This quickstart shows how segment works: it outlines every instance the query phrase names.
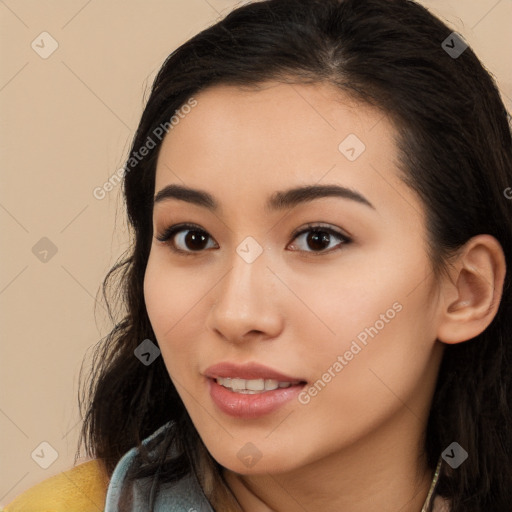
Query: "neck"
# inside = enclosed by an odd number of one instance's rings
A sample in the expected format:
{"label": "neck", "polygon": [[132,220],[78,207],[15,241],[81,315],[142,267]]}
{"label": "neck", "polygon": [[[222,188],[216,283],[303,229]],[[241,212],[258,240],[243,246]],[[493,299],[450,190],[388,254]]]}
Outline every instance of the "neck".
{"label": "neck", "polygon": [[401,435],[397,435],[397,424],[382,425],[377,435],[373,434],[371,439],[364,437],[344,449],[289,472],[277,474],[263,474],[241,475],[226,469],[223,475],[244,512],[303,512],[307,510],[321,510],[325,512],[367,512],[371,510],[382,512],[420,512],[425,501],[434,475],[434,469],[428,467],[425,456],[420,449],[407,452],[403,447],[422,446],[421,425],[417,418],[406,412],[411,416],[408,421],[402,423]]}

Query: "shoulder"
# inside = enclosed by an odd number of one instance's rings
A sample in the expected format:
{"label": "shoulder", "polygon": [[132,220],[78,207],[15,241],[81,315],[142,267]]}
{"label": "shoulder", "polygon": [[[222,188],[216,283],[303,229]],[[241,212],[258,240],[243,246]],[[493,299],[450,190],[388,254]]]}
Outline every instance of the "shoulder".
{"label": "shoulder", "polygon": [[105,500],[109,479],[100,460],[93,459],[47,479],[34,486],[19,496],[4,508],[3,512],[67,512],[71,511],[84,512],[103,512]]}

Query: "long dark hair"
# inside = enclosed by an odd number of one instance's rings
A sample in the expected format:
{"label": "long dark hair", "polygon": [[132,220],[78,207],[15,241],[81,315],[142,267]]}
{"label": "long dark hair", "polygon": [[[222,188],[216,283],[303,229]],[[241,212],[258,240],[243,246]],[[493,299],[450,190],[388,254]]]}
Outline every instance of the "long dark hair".
{"label": "long dark hair", "polygon": [[[106,304],[111,278],[118,276],[117,291],[127,311],[119,322],[109,313],[115,327],[98,346],[88,387],[81,393],[80,404],[86,408],[81,438],[89,454],[103,460],[109,475],[123,454],[165,423],[174,421],[166,442],[177,447],[179,456],[172,460],[165,456],[146,465],[144,474],[156,474],[161,481],[181,478],[191,472],[197,475],[211,503],[230,511],[219,466],[204,447],[168,374],[161,357],[147,367],[134,356],[134,350],[145,338],[157,342],[145,309],[143,279],[152,239],[152,210],[156,162],[161,143],[154,130],[168,121],[194,94],[217,83],[253,87],[269,79],[292,83],[330,83],[349,95],[390,115],[396,128],[402,179],[421,196],[426,208],[430,256],[435,274],[443,271],[449,255],[476,234],[488,233],[500,241],[509,267],[512,262],[512,202],[505,193],[512,185],[512,145],[508,116],[495,83],[469,46],[456,56],[443,43],[453,31],[423,7],[410,0],[269,0],[243,5],[171,53],[157,75],[133,142],[122,185],[134,242],[127,255],[109,271],[102,286]],[[445,347],[427,427],[425,449],[429,466],[434,469],[440,453],[455,440],[469,453],[469,458],[455,471],[441,475],[437,492],[451,501],[453,512],[507,511],[512,503],[512,299],[511,272],[507,272],[502,300],[493,322],[482,334],[469,341]],[[157,144],[145,158],[134,160],[133,156],[151,137]],[[463,48],[461,39],[449,40],[449,47]]]}

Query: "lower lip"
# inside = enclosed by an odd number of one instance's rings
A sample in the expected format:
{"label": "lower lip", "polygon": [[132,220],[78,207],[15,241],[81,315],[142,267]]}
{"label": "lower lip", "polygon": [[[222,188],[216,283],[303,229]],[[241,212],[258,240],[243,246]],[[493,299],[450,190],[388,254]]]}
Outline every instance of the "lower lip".
{"label": "lower lip", "polygon": [[279,388],[254,394],[247,394],[234,392],[227,388],[219,384],[214,379],[208,378],[210,395],[213,401],[221,411],[231,416],[239,418],[257,418],[270,413],[296,398],[304,387],[305,384],[294,385],[287,388]]}

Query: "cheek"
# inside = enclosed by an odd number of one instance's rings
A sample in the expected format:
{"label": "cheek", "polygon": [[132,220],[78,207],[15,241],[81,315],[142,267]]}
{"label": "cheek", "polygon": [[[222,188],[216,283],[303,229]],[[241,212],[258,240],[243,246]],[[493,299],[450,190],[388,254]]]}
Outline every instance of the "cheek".
{"label": "cheek", "polygon": [[359,304],[362,309],[359,313],[352,302],[350,309],[353,316],[348,316],[345,322],[338,322],[338,335],[320,350],[311,350],[309,359],[312,370],[312,382],[301,398],[305,416],[313,423],[319,422],[316,428],[322,428],[320,418],[325,418],[325,411],[329,410],[331,426],[335,431],[360,432],[368,431],[394,413],[406,403],[411,410],[420,412],[423,395],[422,387],[431,379],[432,355],[435,337],[430,328],[423,300],[427,297],[422,289],[407,297],[406,293],[385,295],[386,299],[379,303]]}
{"label": "cheek", "polygon": [[301,333],[316,332],[316,334],[302,334],[299,339],[306,340],[318,340],[321,350],[325,347],[338,350],[349,348],[350,342],[361,333],[364,342],[364,331],[376,325],[379,332],[397,317],[402,306],[412,302],[413,297],[409,295],[412,289],[411,283],[415,281],[415,274],[420,282],[424,275],[418,268],[388,268],[376,265],[377,258],[366,262],[362,258],[357,261],[344,261],[338,269],[331,267],[325,270],[325,274],[318,273],[314,276],[305,277],[298,272],[290,284],[297,297],[302,299],[301,304],[291,298],[290,303],[295,303],[290,320],[290,328],[295,329],[294,322],[301,321]]}
{"label": "cheek", "polygon": [[[313,382],[318,382],[317,391],[311,390],[312,394],[324,395],[325,400],[347,400],[350,405],[364,412],[368,405],[353,397],[363,397],[371,403],[382,401],[382,393],[392,396],[386,384],[392,389],[410,394],[418,379],[427,369],[435,339],[435,330],[429,298],[428,262],[418,254],[417,259],[411,256],[407,265],[387,267],[383,265],[361,263],[361,267],[356,271],[355,264],[334,275],[326,286],[304,288],[305,283],[297,280],[294,290],[306,298],[310,311],[300,325],[300,338],[308,347],[304,354],[309,362],[309,376]],[[311,311],[316,317],[313,322]]]}
{"label": "cheek", "polygon": [[196,272],[185,271],[177,265],[169,262],[165,255],[165,249],[159,249],[151,251],[144,278],[144,296],[147,311],[156,334],[162,334],[176,328],[181,327],[181,323],[186,321],[187,315],[194,315],[194,306],[198,304],[208,291],[208,284],[205,279],[199,279]]}
{"label": "cheek", "polygon": [[181,368],[186,368],[185,363],[190,359],[189,355],[194,352],[194,340],[198,339],[198,333],[203,324],[194,319],[200,305],[200,301],[208,289],[201,289],[201,280],[194,278],[192,283],[186,278],[187,274],[160,261],[155,257],[150,256],[144,279],[144,296],[147,313],[164,359],[168,371],[173,373]]}

